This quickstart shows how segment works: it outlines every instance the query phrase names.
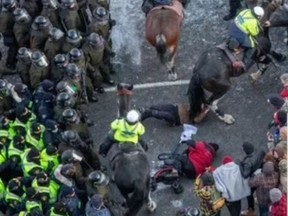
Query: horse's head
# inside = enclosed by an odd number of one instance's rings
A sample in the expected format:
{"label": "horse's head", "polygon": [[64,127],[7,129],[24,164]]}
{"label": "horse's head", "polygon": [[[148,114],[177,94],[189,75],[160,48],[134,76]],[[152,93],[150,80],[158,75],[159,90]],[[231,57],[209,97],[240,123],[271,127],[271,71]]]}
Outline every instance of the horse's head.
{"label": "horse's head", "polygon": [[123,83],[119,83],[117,86],[117,93],[118,111],[118,117],[125,117],[130,108],[130,98],[132,94],[133,86],[132,84]]}

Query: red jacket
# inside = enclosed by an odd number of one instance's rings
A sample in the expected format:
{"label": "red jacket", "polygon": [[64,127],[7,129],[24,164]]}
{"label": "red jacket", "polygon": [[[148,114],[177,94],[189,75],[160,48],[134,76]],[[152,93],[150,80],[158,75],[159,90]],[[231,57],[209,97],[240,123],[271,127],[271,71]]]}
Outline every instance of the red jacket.
{"label": "red jacket", "polygon": [[[195,170],[195,176],[197,176],[205,171],[205,169],[211,165],[215,154],[215,151],[211,146],[208,151],[207,147],[204,141],[196,141],[195,147],[189,146],[188,147],[188,156],[190,161],[193,165]],[[212,151],[213,153],[213,154],[211,153]]]}
{"label": "red jacket", "polygon": [[280,201],[272,204],[271,215],[272,216],[287,216],[287,204],[286,199],[287,201],[285,194],[282,193],[282,197],[281,197]]}

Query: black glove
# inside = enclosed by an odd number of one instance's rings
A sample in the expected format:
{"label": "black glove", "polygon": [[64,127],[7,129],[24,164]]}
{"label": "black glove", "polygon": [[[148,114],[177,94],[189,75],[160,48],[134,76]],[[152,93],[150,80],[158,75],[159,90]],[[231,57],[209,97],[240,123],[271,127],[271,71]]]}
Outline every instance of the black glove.
{"label": "black glove", "polygon": [[110,23],[110,28],[111,28],[116,25],[116,21],[114,20],[110,20],[109,25]]}

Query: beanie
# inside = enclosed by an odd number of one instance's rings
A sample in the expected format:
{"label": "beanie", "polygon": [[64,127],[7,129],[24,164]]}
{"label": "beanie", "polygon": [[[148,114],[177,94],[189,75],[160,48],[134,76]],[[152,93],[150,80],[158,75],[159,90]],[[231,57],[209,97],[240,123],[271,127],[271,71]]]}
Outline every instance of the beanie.
{"label": "beanie", "polygon": [[280,189],[276,188],[272,188],[274,189],[271,189],[269,193],[271,202],[274,203],[280,201],[280,200],[282,196],[282,191],[281,193]]}
{"label": "beanie", "polygon": [[222,159],[222,164],[226,164],[232,162],[233,162],[233,158],[229,155],[225,155]]}
{"label": "beanie", "polygon": [[274,113],[273,118],[276,123],[280,126],[284,126],[286,124],[287,120],[287,114],[283,111],[278,111]]}
{"label": "beanie", "polygon": [[58,151],[57,147],[56,147],[52,145],[47,145],[46,149],[46,153],[49,155],[53,155],[53,154],[57,153],[57,149]]}
{"label": "beanie", "polygon": [[28,153],[27,157],[30,158],[39,158],[40,156],[40,155],[39,151],[35,148],[31,148],[29,152]]}
{"label": "beanie", "polygon": [[284,102],[284,101],[279,95],[271,94],[269,96],[268,94],[268,99],[267,101],[273,105],[277,110],[281,108],[283,106]]}
{"label": "beanie", "polygon": [[26,195],[28,199],[36,198],[35,197],[35,196],[37,193],[38,192],[34,189],[36,188],[30,187],[26,189]]}
{"label": "beanie", "polygon": [[40,134],[41,132],[41,127],[40,123],[34,122],[33,122],[31,126],[31,130],[32,130],[34,134]]}
{"label": "beanie", "polygon": [[59,201],[60,202],[56,202],[54,205],[54,209],[56,213],[60,213],[65,212],[65,204],[63,202]]}
{"label": "beanie", "polygon": [[15,110],[16,116],[17,117],[22,116],[26,111],[26,107],[22,105],[17,105]]}
{"label": "beanie", "polygon": [[45,126],[47,130],[52,131],[56,130],[58,127],[58,123],[56,121],[48,119],[45,123]]}
{"label": "beanie", "polygon": [[244,151],[247,155],[252,154],[254,151],[254,147],[251,143],[247,142],[244,142],[242,146]]}
{"label": "beanie", "polygon": [[269,176],[273,174],[272,173],[274,172],[274,166],[273,162],[269,161],[268,161],[264,163],[263,168],[263,172],[265,176]]}
{"label": "beanie", "polygon": [[9,191],[13,191],[12,192],[18,189],[21,185],[21,183],[18,179],[14,178],[15,179],[11,179],[8,184],[8,187]]}
{"label": "beanie", "polygon": [[17,145],[17,144],[21,144],[25,142],[25,140],[23,136],[19,135],[15,135],[13,138],[13,143]]}
{"label": "beanie", "polygon": [[62,191],[62,196],[64,197],[71,196],[74,192],[75,194],[75,192],[74,188],[64,185],[63,184]]}
{"label": "beanie", "polygon": [[46,91],[50,91],[53,90],[54,86],[54,83],[51,81],[46,79],[44,80],[40,83],[40,84],[42,88]]}

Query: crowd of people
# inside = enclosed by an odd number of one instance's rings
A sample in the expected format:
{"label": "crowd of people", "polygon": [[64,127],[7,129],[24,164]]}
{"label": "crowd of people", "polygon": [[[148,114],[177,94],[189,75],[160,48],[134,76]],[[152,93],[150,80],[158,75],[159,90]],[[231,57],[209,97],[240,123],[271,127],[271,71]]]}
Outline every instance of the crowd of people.
{"label": "crowd of people", "polygon": [[[6,60],[5,65],[9,72],[18,74],[22,82],[13,84],[0,78],[0,212],[7,216],[22,215],[45,215],[49,216],[82,215],[92,216],[101,215],[122,215],[122,206],[114,199],[105,170],[101,164],[89,130],[93,123],[85,110],[85,104],[98,101],[97,93],[104,93],[103,82],[113,86],[115,82],[111,77],[114,72],[110,60],[116,55],[112,50],[112,42],[110,36],[111,28],[117,23],[110,17],[108,0],[18,0],[1,0],[0,31],[4,45],[8,47],[7,57],[1,53],[1,59]],[[188,147],[182,155],[178,155],[169,166],[173,166],[180,174],[189,178],[195,178],[194,194],[200,198],[200,210],[194,209],[184,214],[209,216],[218,215],[225,203],[232,216],[247,215],[256,215],[254,193],[258,203],[260,215],[268,215],[269,207],[272,216],[287,216],[286,196],[287,192],[287,122],[288,75],[284,73],[281,77],[283,88],[280,95],[271,95],[268,100],[277,110],[273,116],[273,122],[268,126],[276,128],[275,132],[267,134],[269,151],[255,150],[253,144],[247,142],[243,143],[243,150],[247,156],[241,161],[234,161],[230,154],[223,157],[221,166],[215,169],[211,165],[219,147],[216,143],[190,140],[185,142]],[[188,104],[168,105],[153,106],[147,109],[130,111],[125,119],[117,119],[110,125],[113,132],[100,147],[100,154],[105,157],[114,142],[140,143],[142,148],[147,152],[148,146],[141,137],[146,132],[141,122],[150,117],[164,119],[172,126],[191,122]],[[241,213],[241,200],[247,197],[248,210]],[[203,112],[197,121],[201,121],[210,109],[203,107]],[[255,11],[248,9],[249,13],[240,13],[240,16],[254,16]],[[257,7],[256,16],[263,16],[263,11]],[[153,7],[168,1],[154,1]],[[232,11],[226,20],[237,14]]]}

